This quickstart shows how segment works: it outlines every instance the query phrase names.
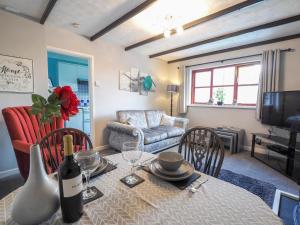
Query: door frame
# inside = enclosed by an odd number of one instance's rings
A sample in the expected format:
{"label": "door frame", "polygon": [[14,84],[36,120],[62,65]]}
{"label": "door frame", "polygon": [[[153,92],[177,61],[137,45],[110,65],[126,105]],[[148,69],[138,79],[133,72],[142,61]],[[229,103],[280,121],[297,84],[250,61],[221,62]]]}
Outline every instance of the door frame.
{"label": "door frame", "polygon": [[[89,54],[73,51],[61,48],[59,48],[51,46],[47,46],[46,48],[47,52],[50,51],[61,54],[69,55],[77,57],[85,58],[88,60],[89,74],[89,88],[90,108],[90,114],[91,140],[94,147],[95,149],[95,126],[94,121],[95,109],[94,104],[95,106],[94,91],[94,56]],[[48,68],[48,64],[47,65],[47,70]],[[47,62],[48,63],[48,59]]]}

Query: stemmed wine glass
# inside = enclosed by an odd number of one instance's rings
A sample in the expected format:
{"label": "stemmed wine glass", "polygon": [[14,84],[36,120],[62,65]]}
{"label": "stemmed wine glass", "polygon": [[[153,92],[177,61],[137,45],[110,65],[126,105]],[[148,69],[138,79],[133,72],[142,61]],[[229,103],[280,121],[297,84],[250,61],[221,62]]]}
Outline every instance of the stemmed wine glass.
{"label": "stemmed wine glass", "polygon": [[90,151],[82,151],[78,152],[75,154],[75,158],[79,164],[81,168],[82,172],[86,180],[84,187],[83,196],[83,198],[84,200],[92,198],[98,193],[90,188],[90,175],[98,168],[100,161],[100,156],[98,152],[93,150],[88,150]]}
{"label": "stemmed wine glass", "polygon": [[131,185],[136,183],[138,181],[136,177],[135,175],[134,177],[134,168],[138,161],[141,159],[142,155],[142,149],[138,142],[137,142],[131,141],[133,142],[124,142],[122,148],[122,155],[124,160],[128,162],[128,163],[131,167],[131,174],[125,178],[125,182]]}

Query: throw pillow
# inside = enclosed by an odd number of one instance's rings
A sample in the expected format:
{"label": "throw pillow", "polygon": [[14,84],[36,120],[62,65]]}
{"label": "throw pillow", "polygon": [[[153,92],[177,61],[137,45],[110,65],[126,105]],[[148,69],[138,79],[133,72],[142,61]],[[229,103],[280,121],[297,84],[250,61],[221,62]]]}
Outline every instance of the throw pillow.
{"label": "throw pillow", "polygon": [[165,114],[163,114],[162,117],[160,124],[161,125],[174,126],[175,122],[175,117],[169,116]]}
{"label": "throw pillow", "polygon": [[129,117],[126,122],[127,122],[128,125],[135,126],[133,119],[130,117]]}

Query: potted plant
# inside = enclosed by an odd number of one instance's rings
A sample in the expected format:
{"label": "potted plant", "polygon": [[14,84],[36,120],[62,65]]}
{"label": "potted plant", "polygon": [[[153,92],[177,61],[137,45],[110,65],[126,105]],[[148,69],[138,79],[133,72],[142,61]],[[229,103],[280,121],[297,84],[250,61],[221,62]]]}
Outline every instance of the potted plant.
{"label": "potted plant", "polygon": [[215,95],[216,100],[217,98],[217,105],[223,105],[225,96],[225,93],[223,89],[219,88],[216,92]]}

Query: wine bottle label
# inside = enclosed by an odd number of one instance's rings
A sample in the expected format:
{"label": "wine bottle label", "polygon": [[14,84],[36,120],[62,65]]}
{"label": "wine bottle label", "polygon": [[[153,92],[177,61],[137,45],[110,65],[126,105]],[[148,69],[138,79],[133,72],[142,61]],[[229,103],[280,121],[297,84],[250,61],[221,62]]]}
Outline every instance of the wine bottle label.
{"label": "wine bottle label", "polygon": [[72,197],[78,194],[82,191],[82,176],[80,173],[80,175],[71,179],[64,179],[62,180],[63,192],[64,197]]}

